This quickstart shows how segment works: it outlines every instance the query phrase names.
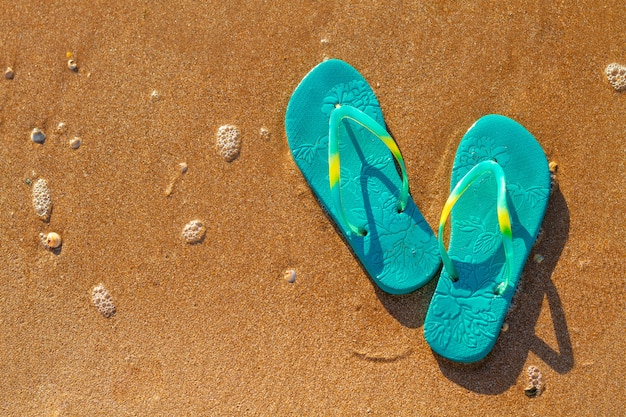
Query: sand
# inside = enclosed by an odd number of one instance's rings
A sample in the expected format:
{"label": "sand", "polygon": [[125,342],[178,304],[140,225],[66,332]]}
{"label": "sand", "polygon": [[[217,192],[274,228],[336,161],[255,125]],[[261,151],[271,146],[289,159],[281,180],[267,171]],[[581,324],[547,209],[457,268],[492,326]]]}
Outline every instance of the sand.
{"label": "sand", "polygon": [[[8,416],[334,415],[619,416],[626,406],[625,313],[625,147],[626,94],[614,91],[603,72],[612,61],[626,65],[623,3],[619,1],[541,2],[334,2],[167,2],[39,2],[27,0],[0,4],[0,65],[14,68],[13,80],[0,78],[0,301],[0,414]],[[423,321],[435,282],[408,296],[389,296],[376,289],[322,212],[290,156],[284,131],[284,114],[289,97],[302,77],[325,57],[341,58],[356,67],[373,85],[388,124],[405,157],[413,197],[433,228],[446,198],[454,153],[463,133],[483,114],[500,113],[518,120],[540,141],[550,160],[558,163],[557,182],[544,223],[545,236],[533,253],[543,255],[543,263],[527,263],[518,306],[507,319],[508,327],[485,362],[470,367],[451,364],[435,356],[423,339]],[[229,164],[215,150],[215,130],[226,123],[241,130],[242,154]],[[54,207],[48,224],[35,216],[28,180],[47,179]],[[116,314],[107,320],[91,303],[91,289],[102,282],[116,304]],[[204,221],[207,236],[200,244],[188,245],[179,237],[184,226],[194,218]],[[526,398],[527,366],[538,366],[547,384],[540,397]],[[44,250],[38,234],[51,231],[63,236],[61,251]],[[43,145],[30,142],[29,133],[37,126],[48,135]],[[298,271],[294,284],[282,277],[288,267]],[[77,73],[67,69],[68,51],[79,67]],[[74,135],[83,139],[79,149],[68,146]],[[189,167],[185,174],[176,174],[182,161]]]}

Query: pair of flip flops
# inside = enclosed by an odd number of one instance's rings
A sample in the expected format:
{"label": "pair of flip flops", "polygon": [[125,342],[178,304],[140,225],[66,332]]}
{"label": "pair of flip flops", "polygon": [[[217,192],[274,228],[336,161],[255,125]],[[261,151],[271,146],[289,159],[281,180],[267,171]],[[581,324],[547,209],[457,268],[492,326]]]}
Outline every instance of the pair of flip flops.
{"label": "pair of flip flops", "polygon": [[[424,323],[425,337],[432,349],[443,357],[460,362],[475,362],[485,357],[494,346],[526,260],[539,231],[549,198],[550,176],[546,157],[541,147],[526,129],[511,119],[498,115],[483,116],[469,129],[461,141],[453,165],[450,195],[442,211],[437,238],[411,198],[405,164],[398,147],[386,129],[380,105],[366,80],[352,67],[343,61],[333,59],[322,62],[306,75],[291,97],[286,114],[286,131],[293,158],[319,201],[376,285],[388,293],[405,294],[420,288],[433,278],[443,261],[443,268]],[[444,243],[444,229],[448,215],[452,216],[448,249]]]}

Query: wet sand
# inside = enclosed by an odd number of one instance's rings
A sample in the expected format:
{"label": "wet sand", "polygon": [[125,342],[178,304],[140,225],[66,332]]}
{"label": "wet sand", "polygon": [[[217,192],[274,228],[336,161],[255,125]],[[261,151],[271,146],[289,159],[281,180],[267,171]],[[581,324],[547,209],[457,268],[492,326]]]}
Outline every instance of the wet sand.
{"label": "wet sand", "polygon": [[[625,407],[625,277],[624,209],[626,93],[614,92],[603,71],[610,62],[625,64],[623,3],[583,1],[572,4],[445,2],[410,4],[378,2],[234,2],[231,7],[215,1],[202,5],[186,0],[161,4],[131,2],[124,8],[111,1],[41,2],[29,1],[0,4],[0,64],[15,71],[12,81],[0,77],[0,231],[0,300],[0,414],[10,416],[75,415],[414,415],[437,416],[472,415],[622,415]],[[434,355],[423,338],[423,321],[435,282],[408,296],[389,296],[376,289],[324,215],[291,158],[284,131],[284,113],[291,93],[304,75],[325,57],[341,58],[356,67],[374,87],[388,124],[406,159],[413,198],[433,228],[446,199],[454,152],[464,132],[483,114],[500,113],[518,120],[539,140],[550,160],[558,163],[557,182],[544,223],[545,236],[532,253],[544,256],[543,263],[528,262],[517,307],[507,318],[508,327],[485,362],[468,367],[448,363]],[[242,149],[238,160],[226,163],[215,149],[215,130],[226,123],[241,129]],[[47,179],[54,205],[48,224],[34,214],[28,180]],[[116,314],[107,320],[92,306],[91,289],[103,282],[116,304]],[[527,366],[538,366],[547,382],[544,394],[531,400],[524,395]],[[179,237],[184,226],[195,218],[206,222],[205,241],[189,246]],[[53,252],[43,249],[38,234],[51,231],[63,236],[62,249]],[[33,143],[28,135],[37,126],[48,135],[43,145]],[[165,195],[182,161],[189,166]],[[288,267],[298,271],[294,284],[282,277]],[[77,73],[67,69],[68,51],[79,67]],[[77,150],[67,144],[76,135],[83,141]],[[54,133],[60,121],[66,124],[64,133]]]}

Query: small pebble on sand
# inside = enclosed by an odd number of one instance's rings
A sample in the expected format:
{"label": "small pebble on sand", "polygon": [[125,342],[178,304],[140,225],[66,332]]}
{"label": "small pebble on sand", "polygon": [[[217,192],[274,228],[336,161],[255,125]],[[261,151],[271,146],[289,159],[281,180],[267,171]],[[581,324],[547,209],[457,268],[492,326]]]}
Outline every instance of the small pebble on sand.
{"label": "small pebble on sand", "polygon": [[550,161],[549,164],[549,169],[550,173],[554,174],[557,172],[558,168],[558,163],[554,161]]}
{"label": "small pebble on sand", "polygon": [[43,144],[46,138],[46,135],[38,128],[34,128],[31,133],[30,136],[31,140],[36,143]]}
{"label": "small pebble on sand", "polygon": [[294,283],[296,279],[297,273],[296,275],[296,270],[292,268],[288,268],[290,269],[286,269],[283,273],[283,277],[286,281],[290,283]]}
{"label": "small pebble on sand", "polygon": [[265,140],[269,140],[271,135],[270,136],[270,132],[267,128],[263,127],[261,128],[260,129],[260,135],[261,139]]}
{"label": "small pebble on sand", "polygon": [[73,137],[69,142],[69,146],[73,149],[77,149],[81,146],[82,142],[81,138],[79,137]]}
{"label": "small pebble on sand", "polygon": [[76,72],[78,71],[78,67],[77,62],[73,59],[69,59],[67,63],[67,65],[70,70],[74,72]]}
{"label": "small pebble on sand", "polygon": [[15,74],[12,68],[8,66],[4,73],[5,79],[10,80],[11,80],[14,78]]}
{"label": "small pebble on sand", "polygon": [[55,127],[54,132],[58,134],[62,134],[66,132],[67,126],[65,122],[59,122],[57,126]]}

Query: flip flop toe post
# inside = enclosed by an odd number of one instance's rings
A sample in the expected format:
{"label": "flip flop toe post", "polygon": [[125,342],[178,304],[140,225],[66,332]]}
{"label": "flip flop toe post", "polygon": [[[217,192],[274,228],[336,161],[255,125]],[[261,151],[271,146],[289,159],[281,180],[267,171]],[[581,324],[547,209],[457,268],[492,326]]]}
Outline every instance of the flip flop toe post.
{"label": "flip flop toe post", "polygon": [[410,196],[406,169],[398,147],[387,131],[377,98],[365,79],[350,64],[334,59],[322,62],[307,74],[293,93],[286,111],[286,133],[293,158],[320,203],[374,282],[385,292],[397,294],[408,293],[426,284],[438,270],[440,260],[436,238]]}
{"label": "flip flop toe post", "polygon": [[[548,202],[550,190],[550,176],[546,156],[534,137],[521,125],[509,118],[498,115],[488,115],[478,120],[463,137],[454,160],[451,182],[451,193],[442,212],[439,230],[440,251],[444,265],[424,323],[425,338],[435,352],[450,360],[467,363],[481,360],[491,351],[497,339],[527,258],[539,231]],[[447,250],[442,240],[447,215],[451,215],[449,244]]]}

